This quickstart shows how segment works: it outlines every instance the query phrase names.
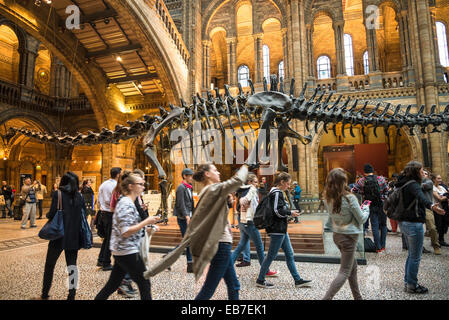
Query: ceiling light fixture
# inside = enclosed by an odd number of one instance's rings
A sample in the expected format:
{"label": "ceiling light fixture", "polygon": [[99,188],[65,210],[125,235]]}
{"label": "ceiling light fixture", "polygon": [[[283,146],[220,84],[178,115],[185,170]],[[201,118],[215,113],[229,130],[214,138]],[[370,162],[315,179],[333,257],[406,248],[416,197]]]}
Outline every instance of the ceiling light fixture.
{"label": "ceiling light fixture", "polygon": [[116,59],[116,61],[121,62],[122,62],[122,58],[119,56],[117,56]]}

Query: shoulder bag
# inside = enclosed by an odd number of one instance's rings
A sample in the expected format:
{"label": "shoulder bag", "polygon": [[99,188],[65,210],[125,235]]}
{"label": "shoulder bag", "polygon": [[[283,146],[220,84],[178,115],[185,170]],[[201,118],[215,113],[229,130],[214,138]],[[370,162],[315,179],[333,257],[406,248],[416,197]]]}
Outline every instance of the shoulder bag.
{"label": "shoulder bag", "polygon": [[64,235],[63,209],[62,206],[62,195],[60,190],[58,190],[58,200],[57,211],[54,217],[46,223],[40,231],[38,236],[43,239],[48,240],[56,240],[63,237]]}

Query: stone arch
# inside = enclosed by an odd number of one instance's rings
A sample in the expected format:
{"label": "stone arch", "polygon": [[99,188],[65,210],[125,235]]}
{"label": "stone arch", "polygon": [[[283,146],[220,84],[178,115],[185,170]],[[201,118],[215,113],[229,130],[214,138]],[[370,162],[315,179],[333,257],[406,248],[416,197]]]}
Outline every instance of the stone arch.
{"label": "stone arch", "polygon": [[374,5],[379,7],[382,5],[389,5],[395,12],[398,17],[403,8],[401,1],[397,0],[365,0],[363,4],[364,10],[367,6],[372,5]]}
{"label": "stone arch", "polygon": [[208,34],[208,39],[209,41],[212,40],[213,36],[218,32],[224,32],[225,34],[225,38],[229,33],[225,25],[219,24],[221,25],[214,25],[214,27]]}
{"label": "stone arch", "polygon": [[[47,119],[43,116],[37,113],[25,112],[18,110],[10,109],[0,114],[0,125],[1,125],[11,120],[17,119],[28,124],[25,126],[28,128],[32,126],[39,131],[45,132],[51,132],[56,131],[55,126]],[[16,134],[8,144],[9,145],[1,145],[5,148],[6,147],[10,148],[10,154],[8,158],[9,159],[19,160],[20,150],[25,145],[30,141],[35,141],[30,138],[23,135]],[[51,144],[42,144],[44,148],[45,152],[45,158],[50,159],[54,158],[56,153],[56,146]]]}
{"label": "stone arch", "polygon": [[[31,6],[31,9],[24,9],[20,12],[14,11],[10,11],[0,8],[0,14],[3,14],[3,19],[17,21],[16,24],[23,30],[24,40],[27,33],[45,45],[50,51],[56,57],[65,65],[76,78],[90,102],[100,126],[103,127],[108,127],[108,120],[106,113],[109,104],[106,100],[104,92],[96,88],[103,82],[106,89],[106,80],[101,72],[92,65],[87,64],[85,58],[83,50],[79,48],[77,39],[73,34],[67,33],[62,34],[51,28],[51,26],[45,28],[46,22],[36,14],[35,8]],[[26,14],[35,18],[36,24],[29,24]],[[75,55],[75,59],[69,58],[74,56],[73,48],[77,48],[78,55]]]}
{"label": "stone arch", "polygon": [[[207,36],[208,32],[209,24],[216,12],[223,6],[230,1],[233,1],[237,6],[240,1],[232,0],[212,0],[202,12],[202,40],[208,40]],[[282,0],[266,0],[272,3],[280,12],[282,19],[281,24],[281,28],[287,28],[287,11],[285,6]],[[253,0],[251,0],[252,5],[254,5]]]}
{"label": "stone arch", "polygon": [[19,43],[19,49],[18,47],[19,52],[26,49],[26,34],[24,30],[15,23],[11,21],[0,15],[0,26],[4,25],[10,27],[16,35],[18,39]]}
{"label": "stone arch", "polygon": [[[414,128],[414,134],[412,137],[409,133],[409,131],[407,128],[403,128],[402,135],[406,137],[409,145],[411,149],[412,158],[423,163],[422,148],[421,144],[420,137],[419,129]],[[312,141],[310,144],[310,154],[311,168],[318,168],[318,155],[320,144],[321,139],[325,133],[324,128],[324,124],[321,123],[318,127],[318,132],[314,132],[312,135]],[[311,186],[313,190],[311,190],[312,193],[317,194],[319,193],[319,188],[318,184],[312,184]],[[313,177],[311,177],[312,181],[318,181],[319,177],[317,169],[316,172],[312,170]],[[393,110],[389,110],[388,114],[393,114]],[[373,108],[368,106],[367,111]],[[328,126],[328,131],[331,132],[331,131]]]}
{"label": "stone arch", "polygon": [[330,4],[323,4],[319,6],[319,8],[314,9],[313,4],[314,0],[306,0],[304,5],[305,25],[312,25],[316,17],[319,13],[325,14],[329,16],[333,23],[337,21],[340,21],[344,19],[342,9],[341,7],[334,7]]}

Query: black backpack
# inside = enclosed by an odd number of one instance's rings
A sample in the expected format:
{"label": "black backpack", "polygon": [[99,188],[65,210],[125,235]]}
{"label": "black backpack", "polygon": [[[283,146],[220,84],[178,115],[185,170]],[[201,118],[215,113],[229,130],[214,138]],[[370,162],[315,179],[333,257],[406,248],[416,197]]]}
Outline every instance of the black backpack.
{"label": "black backpack", "polygon": [[414,205],[415,208],[415,212],[418,216],[418,203],[417,199],[414,199],[407,209],[404,206],[403,197],[403,193],[402,191],[404,187],[413,182],[417,182],[414,180],[410,180],[402,186],[400,188],[396,188],[391,194],[385,201],[383,206],[383,210],[384,210],[388,218],[395,220],[400,221],[404,215],[404,212],[411,210]]}
{"label": "black backpack", "polygon": [[365,177],[365,181],[363,189],[364,191],[364,199],[367,200],[371,201],[373,205],[379,205],[383,202],[381,200],[380,187],[377,181],[377,176],[373,175],[370,175]]}
{"label": "black backpack", "polygon": [[261,201],[258,205],[256,209],[256,211],[253,218],[253,222],[256,228],[259,229],[265,229],[269,226],[268,225],[267,217],[272,214],[271,211],[272,211],[269,199],[271,194],[267,194]]}
{"label": "black backpack", "polygon": [[364,251],[367,252],[376,252],[376,247],[372,239],[364,237]]}

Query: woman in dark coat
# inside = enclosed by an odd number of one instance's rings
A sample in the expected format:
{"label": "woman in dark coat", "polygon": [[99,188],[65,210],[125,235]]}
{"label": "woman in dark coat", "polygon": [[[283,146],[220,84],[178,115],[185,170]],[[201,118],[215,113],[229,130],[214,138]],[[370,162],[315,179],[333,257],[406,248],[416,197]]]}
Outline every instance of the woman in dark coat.
{"label": "woman in dark coat", "polygon": [[[78,176],[71,172],[67,172],[62,178],[59,187],[59,191],[61,191],[64,227],[64,237],[49,242],[45,266],[41,299],[48,299],[53,277],[54,269],[57,261],[63,250],[64,251],[69,275],[69,291],[68,300],[74,300],[78,283],[77,255],[80,248],[80,232],[83,209],[86,210],[84,200],[79,191],[79,183]],[[58,197],[58,192],[54,192],[51,207],[49,212],[47,218],[52,219],[55,215],[57,211]]]}
{"label": "woman in dark coat", "polygon": [[426,220],[425,208],[435,211],[438,214],[444,214],[444,210],[439,207],[437,203],[432,203],[423,193],[421,184],[424,174],[422,164],[416,161],[410,161],[406,166],[396,185],[397,189],[403,187],[403,204],[405,209],[399,221],[399,225],[402,231],[405,236],[408,247],[408,255],[405,266],[404,284],[405,283],[404,291],[409,293],[424,294],[428,292],[428,289],[418,283],[418,273],[423,249],[424,233],[423,225]]}

